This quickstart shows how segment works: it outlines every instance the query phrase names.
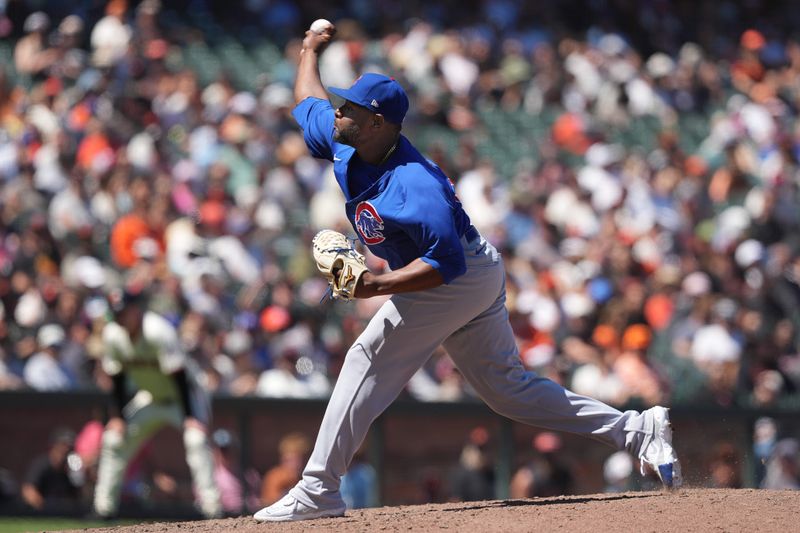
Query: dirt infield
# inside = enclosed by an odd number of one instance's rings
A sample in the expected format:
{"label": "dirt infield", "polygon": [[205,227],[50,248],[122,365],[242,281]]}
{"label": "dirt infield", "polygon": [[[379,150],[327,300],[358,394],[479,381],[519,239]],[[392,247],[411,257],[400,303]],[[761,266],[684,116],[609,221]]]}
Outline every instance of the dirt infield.
{"label": "dirt infield", "polygon": [[138,533],[175,532],[187,533],[226,532],[299,532],[303,531],[372,532],[424,531],[509,532],[553,531],[598,533],[604,531],[667,532],[753,531],[766,532],[800,532],[797,510],[800,506],[800,492],[783,491],[689,489],[672,493],[650,492],[572,496],[565,497],[392,507],[352,511],[342,518],[282,524],[258,524],[248,517],[180,523],[156,523],[105,529],[92,529],[91,532]]}

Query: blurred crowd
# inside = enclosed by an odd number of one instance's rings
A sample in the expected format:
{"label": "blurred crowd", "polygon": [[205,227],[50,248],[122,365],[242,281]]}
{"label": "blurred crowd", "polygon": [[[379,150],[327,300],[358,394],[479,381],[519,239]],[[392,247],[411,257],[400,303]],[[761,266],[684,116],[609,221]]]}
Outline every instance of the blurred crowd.
{"label": "blurred crowd", "polygon": [[[349,2],[337,10],[338,37],[321,58],[321,76],[327,85],[348,86],[362,71],[383,71],[399,78],[413,99],[405,130],[451,176],[472,223],[504,254],[508,275],[508,307],[524,363],[541,374],[614,405],[670,403],[771,406],[794,403],[800,380],[800,196],[800,40],[788,31],[797,15],[760,2],[586,2],[531,3],[512,0],[485,0],[468,9],[447,10],[450,3]],[[149,284],[152,307],[178,326],[183,344],[202,370],[206,387],[221,395],[326,398],[348,347],[383,300],[376,298],[351,304],[322,302],[326,288],[309,257],[310,240],[319,228],[335,228],[350,234],[330,164],[310,157],[291,115],[293,78],[302,34],[308,22],[326,10],[305,11],[313,2],[248,2],[218,18],[223,33],[225,21],[249,20],[241,35],[280,26],[273,38],[283,51],[271,71],[261,73],[248,90],[238,86],[224,73],[206,85],[183,59],[187,43],[199,35],[169,2],[113,0],[102,6],[63,2],[47,14],[23,2],[0,3],[0,30],[13,60],[0,73],[0,389],[70,390],[109,386],[98,365],[99,334],[108,315],[107,293],[135,275]],[[407,395],[424,401],[458,401],[472,396],[445,351],[439,350],[409,384]],[[191,2],[193,16],[219,14],[219,2]],[[454,135],[454,147],[426,138],[438,127]],[[367,258],[372,270],[385,269],[382,260]]]}

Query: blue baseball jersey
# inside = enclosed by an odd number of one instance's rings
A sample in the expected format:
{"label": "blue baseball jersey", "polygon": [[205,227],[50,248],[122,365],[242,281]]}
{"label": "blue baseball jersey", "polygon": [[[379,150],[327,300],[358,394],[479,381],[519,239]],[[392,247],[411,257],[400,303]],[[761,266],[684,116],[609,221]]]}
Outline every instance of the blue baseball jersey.
{"label": "blue baseball jersey", "polygon": [[360,239],[375,255],[386,260],[394,271],[419,258],[434,267],[447,283],[466,272],[466,267],[461,238],[471,227],[470,220],[455,195],[453,185],[439,167],[426,159],[402,134],[394,151],[384,163],[378,166],[368,164],[357,156],[353,147],[333,141],[334,111],[329,101],[308,96],[293,109],[293,115],[303,130],[305,141],[313,156],[334,162],[335,177],[345,196],[347,216]]}

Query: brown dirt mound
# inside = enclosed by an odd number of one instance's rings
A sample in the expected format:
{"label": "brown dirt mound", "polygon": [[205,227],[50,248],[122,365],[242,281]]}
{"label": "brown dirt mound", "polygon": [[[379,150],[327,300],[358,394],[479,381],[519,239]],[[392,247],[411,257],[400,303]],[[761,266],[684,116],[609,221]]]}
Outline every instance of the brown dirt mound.
{"label": "brown dirt mound", "polygon": [[196,532],[280,532],[323,531],[351,532],[444,531],[499,532],[561,531],[598,533],[603,531],[668,532],[750,531],[783,533],[800,530],[797,514],[800,503],[800,492],[753,490],[686,489],[671,493],[649,492],[571,496],[547,498],[391,507],[352,511],[342,518],[278,524],[260,524],[247,517],[219,520],[176,523],[156,523],[106,529],[92,529],[93,533],[106,531],[115,533]]}

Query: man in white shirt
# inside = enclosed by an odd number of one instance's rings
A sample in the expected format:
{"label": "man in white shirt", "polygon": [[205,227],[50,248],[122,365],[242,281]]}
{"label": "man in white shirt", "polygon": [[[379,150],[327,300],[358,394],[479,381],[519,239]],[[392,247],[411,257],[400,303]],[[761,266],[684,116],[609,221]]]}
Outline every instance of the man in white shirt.
{"label": "man in white shirt", "polygon": [[23,375],[26,385],[38,391],[58,391],[70,389],[73,385],[73,381],[59,360],[59,352],[65,340],[65,333],[62,327],[56,324],[48,324],[41,327],[37,334],[37,341],[40,347],[40,351],[30,357],[24,368]]}
{"label": "man in white shirt", "polygon": [[95,24],[91,34],[91,43],[93,50],[93,63],[99,67],[112,67],[120,61],[127,51],[132,37],[132,30],[124,21],[126,2],[119,0],[113,0],[106,5],[106,15]]}

